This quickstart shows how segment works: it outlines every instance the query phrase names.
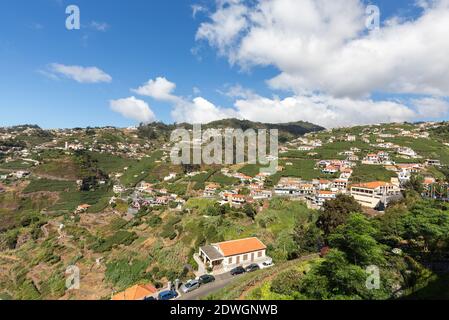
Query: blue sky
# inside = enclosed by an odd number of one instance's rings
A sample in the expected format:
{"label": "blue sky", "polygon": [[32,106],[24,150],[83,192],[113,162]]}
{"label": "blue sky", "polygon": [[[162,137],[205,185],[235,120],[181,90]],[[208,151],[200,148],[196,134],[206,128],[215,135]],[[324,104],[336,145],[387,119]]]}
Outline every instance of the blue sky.
{"label": "blue sky", "polygon": [[[255,93],[259,96],[286,98],[292,93],[268,86],[266,81],[277,76],[282,70],[276,63],[256,64],[245,70],[239,62],[231,66],[229,55],[219,53],[219,49],[206,40],[196,41],[195,36],[201,24],[210,21],[210,15],[217,9],[213,1],[168,0],[160,1],[131,0],[127,1],[85,0],[3,0],[0,17],[0,126],[31,123],[47,128],[62,127],[115,125],[124,126],[136,124],[136,119],[127,119],[121,114],[111,110],[109,101],[133,96],[146,102],[159,121],[173,122],[173,102],[146,96],[138,96],[131,91],[151,79],[163,77],[176,84],[176,90],[172,93],[188,101],[198,95],[218,107],[232,108],[237,99],[222,94],[231,87],[238,85]],[[49,66],[53,63],[69,66],[96,67],[112,77],[112,82],[81,83],[60,75],[53,77]],[[383,0],[373,2],[381,8],[382,20],[397,15],[413,20],[421,14],[421,9],[414,5],[415,1],[393,1]],[[65,27],[65,7],[70,4],[76,4],[81,10],[81,30],[68,31]],[[416,94],[378,91],[373,89],[370,96],[375,100],[396,99],[409,99]],[[193,17],[192,5],[201,6],[202,10]],[[417,93],[417,97],[429,97],[426,93]]]}

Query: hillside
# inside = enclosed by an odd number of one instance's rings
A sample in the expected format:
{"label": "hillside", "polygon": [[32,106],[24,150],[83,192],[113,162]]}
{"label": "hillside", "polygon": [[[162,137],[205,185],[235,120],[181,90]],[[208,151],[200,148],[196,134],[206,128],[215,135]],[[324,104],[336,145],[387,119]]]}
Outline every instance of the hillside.
{"label": "hillside", "polygon": [[[211,165],[174,166],[170,160],[169,133],[178,126],[155,123],[134,128],[84,128],[44,130],[36,126],[21,126],[0,129],[0,299],[101,299],[135,284],[150,282],[159,288],[178,278],[184,280],[192,278],[198,266],[193,256],[201,245],[256,236],[267,245],[267,253],[275,263],[275,267],[252,274],[217,293],[217,298],[265,299],[304,298],[323,299],[342,298],[385,299],[392,295],[391,287],[403,285],[402,297],[427,294],[434,291],[432,283],[448,277],[433,270],[428,261],[439,260],[444,266],[449,245],[449,222],[444,190],[449,182],[449,139],[446,135],[447,123],[389,124],[328,130],[303,122],[273,125],[231,119],[210,123],[204,127],[279,129],[286,139],[280,143],[278,173],[268,177],[260,177],[259,165],[234,164],[229,166]],[[415,170],[411,179],[399,187],[404,199],[390,204],[385,211],[376,214],[349,203],[351,210],[371,213],[366,220],[355,215],[351,225],[340,224],[342,230],[332,229],[331,235],[317,226],[327,203],[312,203],[310,199],[321,193],[332,194],[332,182],[346,178],[346,184],[333,194],[349,195],[350,185],[376,181],[388,183],[398,177],[401,167]],[[296,282],[312,269],[317,277],[332,277],[336,274],[324,274],[324,266],[337,265],[362,277],[363,265],[345,256],[356,242],[343,235],[361,236],[370,244],[359,252],[374,252],[379,260],[366,259],[367,263],[380,263],[389,277],[389,286],[377,297],[356,287],[327,296],[320,292],[312,293],[305,283]],[[277,195],[275,190],[282,177],[313,189],[308,198]],[[81,291],[65,290],[65,270],[73,264],[81,270]],[[320,259],[298,264],[298,258],[319,252],[326,238],[337,251],[329,260]],[[223,204],[223,193],[236,192],[246,200],[244,205]],[[348,204],[332,198],[330,207],[333,214]],[[393,248],[401,248],[405,254],[401,257],[391,256]],[[432,181],[433,194],[429,193],[423,179]],[[288,291],[278,285],[290,280]],[[305,277],[315,286],[317,278]],[[441,163],[428,165],[430,158]],[[272,196],[259,198],[261,191]],[[337,284],[347,281],[334,278]],[[393,264],[382,264],[385,259]],[[400,278],[409,273],[411,278]]]}
{"label": "hillside", "polygon": [[[224,119],[201,125],[203,130],[212,128],[217,129],[223,129],[228,128],[241,129],[245,131],[248,129],[264,129],[268,130],[273,129],[278,129],[282,141],[290,140],[311,132],[316,132],[325,130],[325,128],[306,122],[301,121],[288,123],[276,124],[262,123],[236,119]],[[181,128],[192,129],[192,124],[182,123],[172,125],[168,125],[161,123],[151,123],[149,124],[142,124],[138,127],[140,137],[145,137],[153,139],[157,139],[162,138],[168,141],[171,131],[177,128]]]}

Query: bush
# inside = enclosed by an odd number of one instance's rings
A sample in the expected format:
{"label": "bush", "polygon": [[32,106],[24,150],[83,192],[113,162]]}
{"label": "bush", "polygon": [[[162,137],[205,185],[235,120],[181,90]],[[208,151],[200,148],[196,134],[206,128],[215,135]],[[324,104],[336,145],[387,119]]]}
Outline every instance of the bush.
{"label": "bush", "polygon": [[119,245],[123,245],[127,246],[131,244],[138,238],[137,234],[133,232],[123,231],[118,231],[117,233],[110,237],[106,239],[98,239],[97,242],[92,245],[91,248],[94,252],[101,253],[110,251],[114,247]]}
{"label": "bush", "polygon": [[156,227],[162,223],[162,219],[160,217],[156,216],[153,216],[149,218],[147,222],[149,226],[154,228],[155,227]]}
{"label": "bush", "polygon": [[303,275],[302,273],[294,269],[280,273],[272,282],[271,285],[271,291],[279,294],[288,295],[293,295],[294,293],[299,291],[300,287],[300,280]]}
{"label": "bush", "polygon": [[122,259],[120,260],[114,261],[106,264],[106,272],[105,274],[106,280],[110,282],[120,290],[124,289],[137,283],[141,280],[145,279],[146,281],[151,276],[145,272],[150,262],[149,260],[133,260],[129,261],[126,259]]}

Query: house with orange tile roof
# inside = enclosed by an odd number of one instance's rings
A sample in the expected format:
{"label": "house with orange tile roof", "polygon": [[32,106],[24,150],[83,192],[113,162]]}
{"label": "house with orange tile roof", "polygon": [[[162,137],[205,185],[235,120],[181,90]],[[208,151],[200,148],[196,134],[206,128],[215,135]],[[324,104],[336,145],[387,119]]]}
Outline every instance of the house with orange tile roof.
{"label": "house with orange tile roof", "polygon": [[196,257],[197,262],[202,264],[203,269],[212,268],[214,274],[225,273],[238,266],[242,266],[244,267],[254,263],[262,263],[272,259],[266,256],[266,245],[257,238],[253,237],[243,239],[227,241],[204,246],[199,249],[199,253]]}
{"label": "house with orange tile roof", "polygon": [[79,214],[87,212],[87,211],[91,206],[87,204],[83,204],[78,206],[74,213],[77,214]]}
{"label": "house with orange tile roof", "polygon": [[380,181],[374,181],[367,183],[355,184],[351,186],[350,193],[358,203],[364,207],[366,207],[373,209],[378,209],[382,211],[390,202],[397,200],[402,199],[402,195],[400,187],[394,184],[386,182]]}
{"label": "house with orange tile roof", "polygon": [[316,204],[317,204],[320,206],[324,205],[325,202],[329,200],[335,199],[337,195],[337,192],[333,191],[323,190],[317,190],[315,197]]}
{"label": "house with orange tile roof", "polygon": [[245,204],[247,199],[248,198],[244,195],[228,193],[224,193],[222,202],[223,204],[227,203],[232,206],[241,206]]}
{"label": "house with orange tile roof", "polygon": [[334,174],[338,172],[339,171],[339,167],[338,166],[330,165],[328,166],[323,169],[322,168],[322,173],[327,174]]}
{"label": "house with orange tile roof", "polygon": [[203,194],[204,197],[214,197],[216,195],[217,191],[220,187],[220,185],[213,183],[211,183],[206,186],[204,191]]}
{"label": "house with orange tile roof", "polygon": [[139,300],[144,300],[147,298],[155,296],[157,292],[157,289],[153,286],[149,284],[145,285],[136,285],[127,289],[124,291],[114,295],[111,300],[118,301],[125,300],[129,301],[132,300],[132,301]]}

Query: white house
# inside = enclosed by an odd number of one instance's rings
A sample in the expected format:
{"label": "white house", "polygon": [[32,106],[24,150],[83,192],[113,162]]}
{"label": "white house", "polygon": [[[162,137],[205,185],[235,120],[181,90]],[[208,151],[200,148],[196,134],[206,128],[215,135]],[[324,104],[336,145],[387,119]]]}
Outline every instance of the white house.
{"label": "white house", "polygon": [[330,200],[335,199],[337,194],[335,193],[337,192],[322,190],[318,190],[315,196],[316,203],[321,206],[327,201]]}
{"label": "white house", "polygon": [[175,173],[170,173],[168,176],[164,177],[164,181],[168,181],[173,179],[176,178],[177,174]]}
{"label": "white house", "polygon": [[115,194],[119,194],[120,193],[125,192],[125,188],[123,186],[119,185],[114,185],[113,187],[113,191]]}
{"label": "white house", "polygon": [[211,268],[214,274],[218,274],[225,273],[238,266],[247,266],[253,263],[262,263],[271,259],[265,255],[267,247],[257,238],[245,238],[247,239],[233,240],[204,246],[199,248],[199,254],[195,257],[198,263],[204,268]]}
{"label": "white house", "polygon": [[414,158],[417,157],[417,153],[412,149],[407,147],[401,147],[397,149],[398,154]]}

